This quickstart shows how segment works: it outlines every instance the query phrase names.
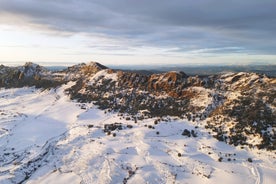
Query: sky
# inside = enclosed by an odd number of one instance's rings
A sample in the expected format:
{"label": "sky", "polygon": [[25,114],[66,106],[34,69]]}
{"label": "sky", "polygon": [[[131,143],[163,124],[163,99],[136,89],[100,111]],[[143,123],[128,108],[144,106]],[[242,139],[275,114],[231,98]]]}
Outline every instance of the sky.
{"label": "sky", "polygon": [[270,0],[156,0],[0,0],[0,63],[23,63],[29,61],[48,64],[55,63],[68,64],[95,61],[108,65],[117,65],[176,64],[250,64],[254,63],[265,64],[276,64],[276,0]]}

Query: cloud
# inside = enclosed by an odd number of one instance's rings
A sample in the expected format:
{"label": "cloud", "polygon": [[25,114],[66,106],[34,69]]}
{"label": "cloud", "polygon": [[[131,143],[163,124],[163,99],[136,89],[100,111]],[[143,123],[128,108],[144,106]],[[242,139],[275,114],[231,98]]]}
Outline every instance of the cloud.
{"label": "cloud", "polygon": [[[170,1],[166,0],[70,0],[49,0],[45,1],[41,0],[11,0],[0,2],[0,23],[5,24],[13,24],[35,28],[39,30],[49,30],[62,35],[68,36],[76,34],[96,35],[100,35],[111,40],[118,40],[123,45],[114,49],[120,49],[126,47],[127,45],[131,48],[136,47],[152,47],[168,49],[175,48],[179,52],[190,52],[195,50],[213,53],[216,52],[226,52],[233,53],[240,52],[268,54],[276,54],[276,43],[275,39],[276,25],[276,0],[234,0],[230,1],[212,0],[174,0]],[[114,43],[106,43],[98,47],[110,50],[114,47]]]}

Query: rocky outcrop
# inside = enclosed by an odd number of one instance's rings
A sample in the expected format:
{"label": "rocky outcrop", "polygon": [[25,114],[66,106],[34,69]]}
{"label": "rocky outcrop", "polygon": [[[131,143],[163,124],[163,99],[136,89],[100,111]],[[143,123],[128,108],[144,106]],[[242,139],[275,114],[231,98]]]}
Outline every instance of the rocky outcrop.
{"label": "rocky outcrop", "polygon": [[52,73],[45,68],[39,65],[29,62],[28,61],[25,65],[18,67],[10,67],[1,65],[0,70],[0,87],[10,88],[15,87],[31,86],[35,86],[39,88],[49,88],[58,86],[62,84],[62,81],[58,80],[57,80],[53,77]]}
{"label": "rocky outcrop", "polygon": [[68,81],[73,80],[77,80],[87,78],[92,76],[101,70],[106,69],[107,69],[107,67],[100,64],[96,62],[90,62],[86,64],[84,63],[83,63],[75,65],[72,66],[67,68],[67,69],[62,72],[64,77],[63,80]]}
{"label": "rocky outcrop", "polygon": [[87,64],[84,63],[72,66],[63,71],[57,71],[53,72],[46,69],[46,68],[39,65],[31,62],[26,62],[23,66],[15,67],[10,67],[2,65],[0,67],[0,87],[12,88],[12,87],[35,86],[39,88],[49,88],[56,87],[60,85],[69,81],[83,80],[88,77],[92,76],[101,70],[108,68],[96,62],[91,62]]}
{"label": "rocky outcrop", "polygon": [[173,97],[180,97],[181,95],[181,90],[182,92],[184,82],[188,76],[183,72],[176,72],[172,71],[174,72],[169,72],[162,74],[154,74],[150,76],[148,81],[147,83],[148,89],[149,91],[158,92],[165,92],[169,95]]}

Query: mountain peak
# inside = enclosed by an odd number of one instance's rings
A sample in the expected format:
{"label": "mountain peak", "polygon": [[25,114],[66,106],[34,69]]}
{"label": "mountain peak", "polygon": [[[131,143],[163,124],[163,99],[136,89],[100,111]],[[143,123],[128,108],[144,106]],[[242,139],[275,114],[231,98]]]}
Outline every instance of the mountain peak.
{"label": "mountain peak", "polygon": [[20,70],[22,74],[24,74],[25,77],[29,77],[39,75],[39,76],[48,71],[47,70],[47,69],[39,65],[32,62],[27,62],[21,67],[19,67],[19,71]]}
{"label": "mountain peak", "polygon": [[90,66],[96,68],[100,70],[104,69],[108,69],[109,68],[97,62],[91,61],[87,63],[86,66]]}
{"label": "mountain peak", "polygon": [[91,75],[96,73],[102,70],[107,69],[107,67],[96,62],[90,62],[86,64],[85,64],[80,67],[80,71],[82,74],[83,75],[87,76],[91,76]]}
{"label": "mountain peak", "polygon": [[40,66],[38,64],[31,62],[27,62],[23,65],[24,67],[28,66],[35,67]]}

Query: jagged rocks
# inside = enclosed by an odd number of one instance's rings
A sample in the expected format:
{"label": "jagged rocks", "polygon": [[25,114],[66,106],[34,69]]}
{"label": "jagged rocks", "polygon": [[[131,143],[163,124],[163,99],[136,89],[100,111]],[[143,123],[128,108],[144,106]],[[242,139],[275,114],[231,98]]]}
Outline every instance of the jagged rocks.
{"label": "jagged rocks", "polygon": [[50,88],[59,86],[64,83],[64,81],[58,80],[52,75],[52,73],[45,68],[39,65],[29,62],[24,65],[20,67],[9,67],[1,65],[0,70],[0,87],[10,88],[17,87],[31,86],[35,86],[38,88]]}
{"label": "jagged rocks", "polygon": [[136,73],[127,72],[119,71],[117,72],[118,80],[118,86],[127,86],[129,88],[133,88],[137,89],[146,90],[147,83],[148,79],[148,76]]}
{"label": "jagged rocks", "polygon": [[151,90],[158,91],[164,91],[168,92],[179,87],[180,87],[181,83],[182,85],[183,79],[187,78],[187,75],[183,72],[166,72],[168,73],[160,74],[154,74],[149,77],[148,84],[148,90],[151,91]]}

